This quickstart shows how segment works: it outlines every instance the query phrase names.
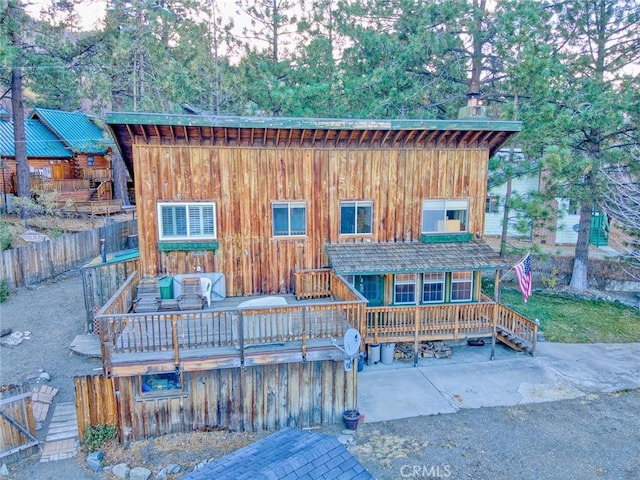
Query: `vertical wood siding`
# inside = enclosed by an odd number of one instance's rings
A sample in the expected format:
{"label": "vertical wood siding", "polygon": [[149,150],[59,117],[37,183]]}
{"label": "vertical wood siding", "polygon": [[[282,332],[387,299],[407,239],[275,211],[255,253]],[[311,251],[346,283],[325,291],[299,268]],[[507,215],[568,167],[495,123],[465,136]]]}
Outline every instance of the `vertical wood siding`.
{"label": "vertical wood siding", "polygon": [[[286,292],[293,291],[293,271],[327,266],[328,260],[323,248],[326,243],[361,241],[382,242],[420,241],[422,200],[433,198],[470,198],[469,232],[482,231],[486,193],[488,151],[481,148],[459,149],[359,149],[323,148],[267,148],[151,145],[137,144],[134,148],[140,241],[141,275],[193,273],[198,265],[205,271],[217,271],[225,274],[229,296]],[[212,201],[216,203],[218,247],[216,252],[158,252],[157,201],[178,201],[185,202]],[[271,205],[273,201],[301,201],[307,204],[307,234],[304,238],[286,239],[272,237]],[[340,236],[340,204],[341,200],[369,200],[373,202],[373,235]]]}
{"label": "vertical wood siding", "polygon": [[[236,431],[274,430],[289,426],[301,428],[324,424],[341,423],[344,410],[354,408],[356,395],[355,384],[357,371],[345,372],[342,362],[328,361],[278,364],[204,371],[183,372],[185,391],[182,395],[140,398],[139,377],[121,377],[111,380],[103,376],[75,377],[77,414],[81,436],[89,425],[103,423],[112,424],[116,417],[123,443],[174,433],[221,427]],[[118,382],[114,391],[112,382]]]}

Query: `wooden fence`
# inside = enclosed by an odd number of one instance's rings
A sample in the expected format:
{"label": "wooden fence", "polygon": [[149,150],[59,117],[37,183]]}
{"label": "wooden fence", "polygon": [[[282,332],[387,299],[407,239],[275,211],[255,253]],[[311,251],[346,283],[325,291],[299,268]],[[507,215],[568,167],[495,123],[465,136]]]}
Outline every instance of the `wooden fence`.
{"label": "wooden fence", "polygon": [[87,430],[90,426],[105,425],[110,425],[115,426],[118,424],[117,417],[116,398],[114,384],[118,380],[108,378],[103,375],[88,375],[86,376],[74,377],[76,414],[78,423],[78,430],[80,441],[84,441]]}
{"label": "wooden fence", "polygon": [[32,243],[22,247],[6,250],[0,253],[0,279],[6,280],[10,288],[14,288],[36,284],[64,272],[77,267],[101,254],[101,239],[105,239],[105,247],[108,253],[124,249],[129,237],[137,231],[136,219],[123,222],[117,222],[95,229],[67,235],[37,243]]}
{"label": "wooden fence", "polygon": [[31,392],[20,386],[0,387],[0,463],[11,463],[30,456],[39,451],[38,441],[36,435],[36,424],[32,409]]}
{"label": "wooden fence", "polygon": [[[122,255],[122,261],[116,255],[108,263],[92,262],[84,266],[81,270],[86,313],[87,317],[87,331],[97,332],[94,318],[98,310],[108,303],[114,294],[126,283],[130,283],[133,279],[127,282],[128,278],[139,269],[139,257],[131,255]],[[127,311],[131,304],[137,283],[132,288],[133,292],[127,297],[126,304],[118,305],[118,313]]]}

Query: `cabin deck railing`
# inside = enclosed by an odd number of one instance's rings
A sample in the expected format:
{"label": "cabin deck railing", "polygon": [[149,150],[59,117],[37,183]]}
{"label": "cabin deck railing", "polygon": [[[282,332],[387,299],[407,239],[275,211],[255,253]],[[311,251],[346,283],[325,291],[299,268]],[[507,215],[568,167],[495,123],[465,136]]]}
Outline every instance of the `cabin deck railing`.
{"label": "cabin deck railing", "polygon": [[496,328],[507,334],[516,336],[529,344],[535,353],[537,325],[515,312],[484,297],[482,303],[367,307],[365,299],[340,276],[328,271],[316,270],[308,272],[296,272],[296,286],[305,286],[300,292],[304,298],[313,298],[321,292],[332,297],[331,303],[304,303],[291,305],[247,308],[217,308],[193,311],[178,311],[143,313],[130,313],[139,279],[137,272],[132,273],[110,300],[96,315],[105,372],[109,374],[114,356],[122,360],[124,356],[162,352],[171,356],[176,365],[191,352],[204,349],[226,349],[221,354],[244,359],[245,352],[253,347],[300,348],[303,360],[311,341],[321,340],[326,346],[341,338],[348,328],[358,328],[365,344],[392,342],[412,342],[440,340],[458,340],[492,335],[495,317]]}
{"label": "cabin deck railing", "polygon": [[524,317],[504,306],[491,301],[484,301],[479,303],[463,304],[449,304],[410,306],[367,307],[362,331],[363,339],[366,344],[373,344],[391,342],[413,342],[443,340],[458,340],[492,335],[494,311],[497,307],[496,328],[506,333],[516,336],[531,346],[534,353],[536,347],[537,325]]}
{"label": "cabin deck railing", "polygon": [[333,341],[341,339],[347,329],[357,325],[361,307],[360,302],[335,302],[322,304],[311,304],[258,308],[210,309],[193,311],[111,314],[101,311],[98,316],[105,373],[109,374],[115,357],[122,359],[124,354],[171,353],[173,361],[177,366],[191,352],[204,349],[227,349],[221,355],[237,357],[242,361],[248,348],[266,346],[283,347],[287,345],[292,348],[301,349],[301,358],[305,358],[310,343],[316,340],[325,340],[324,345],[331,346]]}

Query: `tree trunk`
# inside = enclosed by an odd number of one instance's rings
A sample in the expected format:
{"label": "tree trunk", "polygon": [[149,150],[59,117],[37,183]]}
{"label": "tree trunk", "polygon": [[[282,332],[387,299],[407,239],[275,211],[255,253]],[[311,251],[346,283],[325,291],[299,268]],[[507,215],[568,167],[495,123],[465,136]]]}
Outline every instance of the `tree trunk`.
{"label": "tree trunk", "polygon": [[120,154],[115,151],[112,155],[111,165],[113,177],[114,194],[114,198],[122,200],[122,206],[130,206],[129,196],[127,188],[127,173],[126,168]]}
{"label": "tree trunk", "polygon": [[[21,54],[16,56],[11,72],[11,97],[14,135],[17,185],[17,196],[30,198],[31,194],[30,187],[29,168],[27,160],[27,153],[25,129],[25,117],[23,101],[22,72],[20,65],[21,61]],[[13,46],[20,48],[20,38],[18,22],[18,13],[15,6],[8,7],[9,14],[13,17],[14,26],[11,30],[11,42]]]}
{"label": "tree trunk", "polygon": [[575,251],[575,256],[570,288],[577,290],[586,290],[588,287],[588,261],[591,221],[592,209],[592,204],[587,202],[582,204],[580,210],[579,228],[577,241]]}

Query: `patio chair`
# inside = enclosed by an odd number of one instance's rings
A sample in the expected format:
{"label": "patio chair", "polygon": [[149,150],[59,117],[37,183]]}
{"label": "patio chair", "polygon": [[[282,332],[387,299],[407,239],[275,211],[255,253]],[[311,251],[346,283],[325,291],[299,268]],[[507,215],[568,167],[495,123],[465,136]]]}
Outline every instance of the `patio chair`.
{"label": "patio chair", "polygon": [[152,312],[158,311],[161,299],[161,295],[158,280],[154,278],[155,279],[145,279],[141,280],[137,288],[137,296],[134,302],[134,306],[133,310],[137,313]]}
{"label": "patio chair", "polygon": [[210,307],[211,299],[212,281],[210,278],[206,277],[201,277],[200,279],[202,292],[202,296],[203,296],[207,303],[207,307]]}
{"label": "patio chair", "polygon": [[178,306],[180,310],[197,310],[202,309],[204,302],[204,298],[202,294],[202,288],[201,279],[197,277],[182,278],[180,294],[177,299],[178,301]]}

